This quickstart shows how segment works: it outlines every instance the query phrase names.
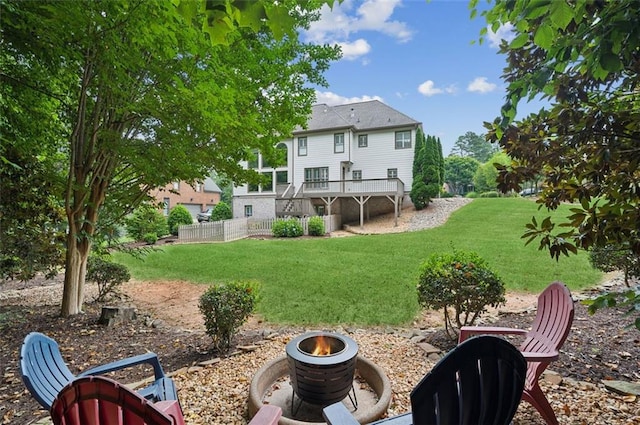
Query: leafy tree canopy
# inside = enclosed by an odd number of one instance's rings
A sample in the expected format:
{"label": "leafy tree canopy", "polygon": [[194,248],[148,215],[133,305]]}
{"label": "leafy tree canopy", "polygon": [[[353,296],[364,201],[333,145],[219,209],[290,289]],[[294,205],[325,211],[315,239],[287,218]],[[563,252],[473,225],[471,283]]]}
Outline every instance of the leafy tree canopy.
{"label": "leafy tree canopy", "polygon": [[[16,74],[1,74],[17,90],[31,92],[33,97],[45,97],[55,106],[46,109],[54,119],[38,120],[40,111],[28,108],[26,95],[15,95],[15,99],[0,99],[0,105],[13,103],[25,113],[5,127],[25,126],[24,135],[42,125],[38,133],[52,135],[50,140],[64,156],[57,169],[66,180],[61,197],[67,219],[66,264],[62,312],[64,316],[81,312],[86,264],[101,213],[117,221],[147,197],[150,189],[178,180],[193,182],[209,175],[212,168],[239,183],[255,176],[238,164],[255,148],[268,155],[277,141],[297,125],[304,125],[315,96],[308,83],[326,85],[322,74],[339,54],[338,48],[300,43],[293,29],[306,27],[315,16],[289,0],[270,7],[270,2],[200,1],[152,2],[144,0],[78,1],[4,1],[0,24],[5,52],[1,57],[10,63]],[[205,7],[223,5],[233,28],[222,43],[201,31],[201,27],[214,27],[219,21]],[[286,12],[291,31],[276,35],[251,2],[262,5],[268,19]],[[16,146],[31,142],[27,136],[16,140]],[[244,13],[248,21],[260,20],[261,26],[246,25]],[[308,7],[322,4],[309,1]]]}
{"label": "leafy tree canopy", "polygon": [[444,180],[453,194],[461,195],[467,192],[467,189],[471,187],[473,183],[473,178],[480,164],[476,159],[469,157],[462,157],[454,155],[449,155],[444,161],[445,176]]}
{"label": "leafy tree canopy", "polygon": [[481,163],[488,161],[491,156],[498,151],[497,146],[486,140],[484,135],[478,135],[475,133],[469,131],[458,138],[452,149],[452,154],[453,154],[463,157],[473,157]]}
{"label": "leafy tree canopy", "polygon": [[[638,205],[640,190],[639,170],[640,154],[640,92],[637,88],[639,67],[640,35],[640,3],[634,1],[543,0],[539,1],[499,1],[483,14],[490,28],[495,31],[503,24],[512,23],[515,39],[502,43],[500,52],[506,55],[507,63],[503,76],[507,86],[507,97],[499,118],[487,125],[489,139],[499,144],[513,160],[512,164],[500,168],[499,186],[502,191],[520,190],[521,184],[540,175],[543,189],[538,201],[544,207],[555,209],[563,202],[576,203],[566,223],[556,223],[549,219],[530,223],[525,236],[529,242],[538,238],[541,248],[548,248],[553,258],[577,252],[578,248],[627,243],[635,254],[640,254],[640,209]],[[549,101],[550,106],[519,121],[514,121],[520,100],[538,98]],[[472,15],[477,14],[477,1],[471,1]]]}

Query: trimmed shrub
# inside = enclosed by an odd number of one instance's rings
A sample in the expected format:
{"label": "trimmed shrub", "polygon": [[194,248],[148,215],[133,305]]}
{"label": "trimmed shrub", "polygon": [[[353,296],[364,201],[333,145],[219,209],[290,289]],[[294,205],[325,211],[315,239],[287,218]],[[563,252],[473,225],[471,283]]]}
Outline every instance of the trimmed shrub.
{"label": "trimmed shrub", "polygon": [[627,245],[615,244],[610,244],[603,247],[593,247],[589,252],[589,260],[593,267],[604,272],[623,271],[626,286],[630,288],[630,278],[636,278],[640,277],[640,257],[634,254],[632,250]]}
{"label": "trimmed shrub", "polygon": [[188,225],[193,224],[193,218],[190,213],[184,205],[179,204],[172,208],[169,214],[167,221],[170,233],[175,236],[178,235],[178,230],[180,225]]}
{"label": "trimmed shrub", "polygon": [[303,227],[298,219],[294,218],[283,220],[276,220],[273,224],[272,229],[272,233],[274,237],[299,237],[303,235],[304,231]]}
{"label": "trimmed shrub", "polygon": [[308,224],[308,232],[310,236],[324,236],[325,232],[324,221],[321,217],[317,216],[309,217]]}
{"label": "trimmed shrub", "polygon": [[121,264],[112,262],[97,256],[89,256],[87,263],[87,267],[86,280],[90,282],[95,282],[98,287],[98,293],[93,302],[101,302],[106,300],[107,296],[112,295],[118,295],[120,286],[125,282],[129,281],[131,277],[127,267]]}
{"label": "trimmed shrub", "polygon": [[500,194],[498,192],[494,191],[490,191],[480,194],[480,198],[495,198],[500,197]]}
{"label": "trimmed shrub", "polygon": [[149,205],[143,205],[135,210],[131,216],[127,218],[125,222],[127,233],[130,237],[137,241],[145,241],[146,234],[153,234],[158,238],[166,235],[169,233],[167,223],[167,221],[161,212],[154,207]]}
{"label": "trimmed shrub", "polygon": [[155,244],[157,242],[158,238],[158,237],[156,234],[152,233],[148,233],[143,236],[143,241],[148,244],[151,245]]}
{"label": "trimmed shrub", "polygon": [[477,198],[479,197],[477,192],[473,191],[472,191],[465,194],[465,198]]}
{"label": "trimmed shrub", "polygon": [[231,346],[232,340],[240,327],[252,313],[257,303],[259,286],[256,282],[249,282],[233,281],[225,284],[213,285],[200,297],[199,308],[204,317],[206,332],[212,339],[214,348],[221,352],[227,352]]}
{"label": "trimmed shrub", "polygon": [[211,215],[211,221],[216,221],[227,220],[232,218],[232,211],[230,206],[224,202],[220,201],[215,207]]}
{"label": "trimmed shrub", "polygon": [[505,289],[504,284],[501,280],[488,266],[485,260],[476,253],[456,250],[452,253],[437,253],[432,255],[421,265],[417,288],[419,302],[423,307],[436,310],[443,310],[446,332],[453,340],[457,339],[460,327],[468,325],[473,325],[478,317],[485,312],[488,306],[495,307],[505,303]]}

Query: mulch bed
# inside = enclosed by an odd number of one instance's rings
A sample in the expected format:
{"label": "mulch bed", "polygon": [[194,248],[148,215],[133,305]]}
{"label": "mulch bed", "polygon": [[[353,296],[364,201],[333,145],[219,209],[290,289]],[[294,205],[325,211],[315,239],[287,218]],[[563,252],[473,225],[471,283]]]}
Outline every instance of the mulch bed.
{"label": "mulch bed", "polygon": [[[18,363],[20,346],[26,334],[33,331],[45,333],[58,342],[71,370],[75,373],[86,368],[150,350],[158,353],[165,371],[172,371],[187,367],[216,356],[210,349],[210,339],[201,333],[177,329],[166,325],[156,326],[153,319],[141,313],[135,321],[111,327],[99,326],[100,307],[90,304],[86,306],[85,313],[69,318],[60,318],[58,306],[32,306],[10,305],[0,302],[0,423],[5,424],[30,424],[48,415],[26,391],[21,380]],[[640,381],[640,363],[638,359],[640,344],[640,331],[628,327],[631,318],[624,316],[622,311],[614,308],[602,310],[593,315],[587,314],[586,307],[577,302],[574,324],[559,360],[554,363],[551,368],[561,372],[562,376],[597,384],[604,379]],[[501,315],[495,325],[527,328],[533,319],[533,312]],[[453,346],[442,330],[432,332],[427,341],[445,351]],[[142,370],[127,371],[126,376],[114,375],[115,379],[131,382],[147,377],[148,373]],[[239,345],[246,345],[262,338],[259,332],[249,331],[240,335],[235,342]]]}

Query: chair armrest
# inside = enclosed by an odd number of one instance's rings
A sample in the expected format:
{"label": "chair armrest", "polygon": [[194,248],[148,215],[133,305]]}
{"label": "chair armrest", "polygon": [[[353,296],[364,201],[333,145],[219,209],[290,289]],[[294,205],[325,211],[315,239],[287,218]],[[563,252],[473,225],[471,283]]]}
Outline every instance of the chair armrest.
{"label": "chair armrest", "polygon": [[549,363],[558,359],[559,355],[558,351],[552,351],[547,353],[537,352],[521,352],[524,358],[529,362]]}
{"label": "chair armrest", "polygon": [[465,326],[460,329],[459,342],[460,343],[472,336],[481,334],[496,335],[525,335],[530,331],[522,329],[501,327],[493,327],[471,326]]}
{"label": "chair armrest", "polygon": [[251,420],[248,425],[277,425],[279,420],[282,415],[282,410],[280,407],[273,405],[263,405],[254,416]]}
{"label": "chair armrest", "polygon": [[155,380],[161,379],[165,376],[156,354],[152,352],[151,352],[109,363],[89,369],[77,375],[79,376],[77,377],[95,375],[101,375],[107,373],[142,364],[148,364],[153,367],[154,371]]}
{"label": "chair armrest", "polygon": [[176,400],[172,400],[170,401],[161,401],[154,403],[154,407],[166,415],[172,418],[174,425],[184,425],[184,420],[183,413],[180,406],[179,402]]}
{"label": "chair armrest", "polygon": [[322,413],[324,418],[328,425],[359,425],[359,423],[353,416],[342,402],[337,402],[324,408]]}

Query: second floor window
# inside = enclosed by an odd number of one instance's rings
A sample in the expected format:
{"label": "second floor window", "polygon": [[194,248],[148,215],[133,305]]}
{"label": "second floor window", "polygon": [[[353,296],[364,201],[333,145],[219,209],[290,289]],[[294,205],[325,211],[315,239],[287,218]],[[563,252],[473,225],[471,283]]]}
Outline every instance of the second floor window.
{"label": "second floor window", "polygon": [[399,131],[395,133],[395,148],[398,149],[407,149],[411,148],[411,132],[412,131],[409,130],[405,131]]}
{"label": "second floor window", "polygon": [[338,134],[334,134],[334,153],[343,153],[344,151],[344,133],[336,133]]}
{"label": "second floor window", "polygon": [[352,173],[352,179],[355,180],[362,180],[362,170],[353,170]]}
{"label": "second floor window", "polygon": [[252,205],[245,205],[244,208],[244,216],[247,217],[251,217],[253,214],[253,210]]}
{"label": "second floor window", "polygon": [[397,168],[390,168],[388,169],[387,170],[387,177],[390,178],[398,178],[398,173]]}
{"label": "second floor window", "polygon": [[248,168],[252,169],[256,169],[258,168],[258,164],[259,154],[258,150],[252,150],[252,155],[250,159],[248,161]]}
{"label": "second floor window", "polygon": [[358,138],[358,147],[361,148],[368,147],[368,135],[366,134],[362,135],[359,135]]}
{"label": "second floor window", "polygon": [[299,137],[298,140],[298,155],[301,156],[306,156],[307,154],[307,138],[305,137]]}

